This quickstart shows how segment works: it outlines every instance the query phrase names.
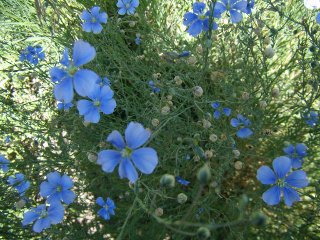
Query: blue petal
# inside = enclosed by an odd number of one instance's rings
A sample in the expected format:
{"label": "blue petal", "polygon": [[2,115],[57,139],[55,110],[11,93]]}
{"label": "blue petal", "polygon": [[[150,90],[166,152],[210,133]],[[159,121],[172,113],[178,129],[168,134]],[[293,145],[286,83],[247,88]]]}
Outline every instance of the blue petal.
{"label": "blue petal", "polygon": [[307,155],[307,147],[302,143],[298,143],[296,146],[296,152],[299,156],[303,157]]}
{"label": "blue petal", "polygon": [[102,25],[98,22],[94,22],[96,23],[92,23],[92,32],[96,34],[100,33],[103,29]]}
{"label": "blue petal", "polygon": [[252,130],[248,128],[241,128],[241,129],[237,131],[236,135],[240,138],[247,138],[253,134]]}
{"label": "blue petal", "polygon": [[49,196],[48,195],[47,202],[48,203],[52,205],[60,203],[61,201],[62,195],[61,197],[61,192],[57,192],[57,191],[55,192]]}
{"label": "blue petal", "polygon": [[235,10],[230,10],[231,19],[232,23],[237,23],[241,21],[243,17],[242,14]]}
{"label": "blue petal", "polygon": [[292,188],[288,187],[284,187],[283,190],[284,200],[286,205],[288,206],[292,206],[293,203],[300,200],[299,194]]}
{"label": "blue petal", "polygon": [[131,0],[131,6],[136,8],[137,7],[139,6],[139,0]]}
{"label": "blue petal", "polygon": [[82,24],[82,27],[83,31],[87,32],[91,32],[92,30],[92,23],[90,22],[86,22]]}
{"label": "blue petal", "polygon": [[70,65],[69,58],[69,52],[68,48],[65,48],[63,53],[62,58],[60,62],[61,64],[67,67]]}
{"label": "blue petal", "polygon": [[318,12],[316,16],[316,21],[319,25],[320,23],[320,12]]}
{"label": "blue petal", "polygon": [[118,14],[121,15],[125,15],[126,13],[126,8],[121,8],[118,10]]}
{"label": "blue petal", "polygon": [[24,218],[22,222],[23,227],[24,226],[29,224],[33,222],[39,218],[40,214],[32,210],[30,211],[29,211],[25,213],[24,214]]}
{"label": "blue petal", "polygon": [[285,182],[289,184],[291,186],[295,187],[300,188],[308,186],[309,182],[308,182],[306,173],[305,172],[301,170],[296,170],[298,171],[293,171],[285,180]]}
{"label": "blue petal", "polygon": [[108,17],[106,12],[102,12],[102,14],[101,12],[97,18],[100,23],[107,23],[107,21]]}
{"label": "blue petal", "polygon": [[130,180],[130,182],[135,183],[135,182],[138,178],[138,174],[131,161],[126,158],[121,161],[119,167],[119,174],[120,178],[126,178]]}
{"label": "blue petal", "polygon": [[259,168],[257,172],[257,179],[263,184],[275,184],[277,179],[274,173],[271,169],[271,168],[267,166],[263,166]]}
{"label": "blue petal", "polygon": [[202,2],[195,2],[193,5],[193,11],[194,13],[199,14],[203,13],[204,10],[206,6],[206,4]]}
{"label": "blue petal", "polygon": [[33,227],[33,231],[38,233],[45,229],[50,227],[51,223],[50,225],[50,221],[49,218],[40,218],[42,219],[38,219],[35,223]]}
{"label": "blue petal", "polygon": [[234,1],[236,2],[232,4],[232,8],[236,10],[243,11],[241,12],[246,12],[247,7],[248,3],[247,1],[240,1],[240,2],[237,0]]}
{"label": "blue petal", "polygon": [[143,145],[149,138],[151,134],[150,131],[146,130],[140,123],[132,122],[130,122],[125,131],[125,137],[127,144],[131,149],[135,149]]}
{"label": "blue petal", "polygon": [[283,149],[284,153],[288,154],[289,155],[295,154],[294,153],[295,149],[293,145],[291,143],[289,146]]}
{"label": "blue petal", "polygon": [[73,50],[73,62],[76,67],[78,67],[85,64],[89,62],[95,57],[96,53],[95,48],[93,47],[88,43],[82,40],[79,40],[75,42]]}
{"label": "blue petal", "polygon": [[215,102],[210,105],[215,109],[219,108],[220,104],[219,102]]}
{"label": "blue petal", "polygon": [[220,18],[222,13],[223,13],[227,10],[226,6],[227,5],[220,2],[217,2],[215,5],[214,11],[214,15],[218,18]]}
{"label": "blue petal", "polygon": [[117,151],[113,150],[104,150],[100,152],[99,151],[97,163],[101,165],[102,165],[102,170],[105,172],[110,173],[108,172],[113,172],[115,168],[120,162],[122,159],[121,153]]}
{"label": "blue petal", "polygon": [[71,178],[68,176],[64,174],[61,178],[61,182],[62,190],[64,190],[72,188],[74,184]]}
{"label": "blue petal", "polygon": [[91,21],[92,16],[87,10],[83,10],[83,11],[80,16],[81,19],[85,21]]}
{"label": "blue petal", "polygon": [[54,172],[52,172],[47,175],[47,179],[49,183],[53,186],[57,186],[61,184],[61,178],[60,174],[56,171]]}
{"label": "blue petal", "polygon": [[51,185],[51,184],[45,181],[40,184],[40,194],[42,197],[46,197],[51,195],[56,192],[56,187],[55,185]]}
{"label": "blue petal", "polygon": [[273,160],[273,168],[277,176],[277,177],[281,179],[285,177],[288,172],[290,171],[291,167],[291,161],[288,157],[282,156]]}
{"label": "blue petal", "polygon": [[52,224],[56,224],[61,223],[64,217],[64,207],[59,203],[55,203],[57,204],[52,204],[48,209],[48,217],[50,220]]}
{"label": "blue petal", "polygon": [[74,192],[70,190],[64,190],[62,191],[61,192],[61,197],[64,203],[68,204],[67,205],[71,204],[74,200],[76,196]]}
{"label": "blue petal", "polygon": [[234,118],[232,118],[230,122],[233,127],[237,127],[241,124],[238,119]]}
{"label": "blue petal", "polygon": [[291,157],[291,160],[292,168],[300,168],[302,167],[303,159],[300,157]]}
{"label": "blue petal", "polygon": [[230,116],[231,112],[231,109],[229,108],[223,108],[223,110],[226,116]]}
{"label": "blue petal", "polygon": [[60,83],[55,86],[54,90],[54,94],[56,99],[62,102],[66,102],[68,103],[72,101],[73,99],[74,92],[73,91],[73,87],[72,78],[68,77],[68,78],[63,79]]}
{"label": "blue petal", "polygon": [[119,149],[121,149],[125,148],[125,144],[121,134],[117,131],[115,130],[113,131],[108,135],[107,140],[109,142],[114,146]]}
{"label": "blue petal", "polygon": [[124,4],[123,0],[118,0],[117,4],[115,5],[119,8],[125,8],[125,4]]}
{"label": "blue petal", "polygon": [[114,111],[116,107],[116,101],[113,99],[112,99],[105,101],[101,102],[101,111],[105,114],[112,114]]}
{"label": "blue petal", "polygon": [[84,119],[86,122],[97,123],[98,123],[100,119],[100,115],[99,110],[97,107],[92,107],[94,108],[91,108],[89,112],[88,112],[84,115]]}
{"label": "blue petal", "polygon": [[96,202],[99,206],[104,207],[105,203],[102,197],[98,197],[96,200]]}
{"label": "blue petal", "polygon": [[220,114],[221,115],[219,110],[215,110],[213,114],[213,115],[215,119],[219,119],[220,118]]}
{"label": "blue petal", "polygon": [[186,14],[185,12],[183,19],[183,23],[185,26],[189,26],[192,23],[197,19],[198,19],[197,15],[193,13],[189,12],[187,12]]}
{"label": "blue petal", "polygon": [[54,82],[55,83],[60,81],[67,76],[67,74],[64,70],[57,67],[53,67],[53,69],[52,67],[50,71],[50,75],[52,82]]}
{"label": "blue petal", "polygon": [[93,103],[93,102],[86,100],[79,100],[77,103],[77,108],[78,110],[80,115],[84,115],[90,112],[92,108],[95,108],[94,104]]}
{"label": "blue petal", "polygon": [[134,151],[131,156],[132,158],[132,160],[135,165],[142,173],[147,174],[151,174],[154,170],[158,163],[158,159],[157,152],[152,148],[141,148]]}
{"label": "blue petal", "polygon": [[193,23],[192,23],[187,31],[190,35],[194,37],[198,36],[201,32],[203,27],[203,23],[202,20],[197,20]]}
{"label": "blue petal", "polygon": [[91,71],[92,70],[81,69],[76,72],[74,76],[74,86],[76,91],[79,95],[84,97],[89,95],[94,89],[96,85],[96,83],[99,77],[95,72]]}
{"label": "blue petal", "polygon": [[91,8],[90,11],[93,16],[96,17],[98,16],[100,11],[100,7],[99,6],[95,6]]}
{"label": "blue petal", "polygon": [[280,202],[281,192],[279,187],[277,186],[273,186],[268,190],[265,192],[264,192],[262,197],[264,202],[265,202],[269,205],[275,205],[279,203]]}
{"label": "blue petal", "polygon": [[101,94],[100,101],[108,100],[112,98],[114,94],[110,87],[108,86],[103,86],[101,90]]}
{"label": "blue petal", "polygon": [[98,213],[100,216],[106,220],[109,220],[110,218],[110,216],[108,212],[105,208],[103,208],[99,210]]}
{"label": "blue petal", "polygon": [[131,6],[128,10],[127,8],[127,11],[128,15],[133,15],[135,11],[135,8]]}

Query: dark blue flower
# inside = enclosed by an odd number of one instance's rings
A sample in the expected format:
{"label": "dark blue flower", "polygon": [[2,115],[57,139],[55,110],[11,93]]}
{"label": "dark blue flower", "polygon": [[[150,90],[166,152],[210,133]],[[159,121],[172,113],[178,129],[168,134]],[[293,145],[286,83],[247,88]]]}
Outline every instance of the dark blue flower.
{"label": "dark blue flower", "polygon": [[190,51],[184,51],[178,55],[179,58],[188,57],[190,56]]}
{"label": "dark blue flower", "polygon": [[140,45],[141,43],[141,39],[138,35],[135,40],[136,45]]}
{"label": "dark blue flower", "polygon": [[10,143],[11,139],[12,138],[8,135],[7,137],[6,135],[5,142],[6,143]]}
{"label": "dark blue flower", "polygon": [[[220,104],[219,102],[215,102],[211,104],[211,105],[215,110],[213,114],[213,115],[215,119],[219,119],[221,115]],[[222,110],[225,116],[230,116],[231,113],[231,109],[229,108],[223,108]]]}
{"label": "dark blue flower", "polygon": [[102,207],[98,212],[98,213],[102,218],[106,220],[110,220],[110,215],[115,215],[114,209],[116,208],[116,207],[113,201],[109,197],[105,202],[102,197],[98,197],[96,201],[97,204]]}
{"label": "dark blue flower", "polygon": [[63,219],[64,215],[64,208],[61,204],[57,204],[51,205],[47,208],[45,204],[42,204],[38,206],[25,213],[24,214],[24,218],[22,222],[23,227],[24,226],[32,223],[35,222],[33,226],[33,231],[38,233],[50,227],[51,224],[56,224],[60,223]]}
{"label": "dark blue flower", "polygon": [[82,25],[83,30],[86,32],[92,32],[96,34],[101,32],[103,28],[101,24],[102,23],[107,23],[107,21],[108,17],[106,12],[101,12],[100,14],[100,7],[96,6],[93,7],[89,10],[91,11],[84,10],[81,15],[81,19],[85,22]]}
{"label": "dark blue flower", "polygon": [[19,196],[23,196],[27,190],[28,190],[30,186],[30,182],[26,180],[25,179],[24,175],[20,173],[18,173],[14,175],[16,176],[10,176],[7,181],[8,181],[9,185],[13,186],[18,192],[21,195]]}
{"label": "dark blue flower", "polygon": [[61,176],[58,172],[54,171],[56,172],[52,172],[47,175],[47,181],[42,182],[40,186],[40,195],[43,197],[47,198],[47,203],[52,204],[50,205],[55,204],[59,203],[60,204],[62,200],[65,204],[69,204],[73,202],[76,196],[74,192],[69,189],[73,187],[73,185],[74,185],[72,180],[69,176],[65,175]]}
{"label": "dark blue flower", "polygon": [[116,107],[116,102],[113,98],[113,91],[109,88],[111,87],[107,86],[100,87],[100,85],[96,84],[95,89],[87,96],[93,101],[85,100],[81,100],[77,102],[77,106],[80,115],[84,115],[85,122],[98,123],[100,119],[100,111],[104,113],[105,114],[112,114],[114,111]]}
{"label": "dark blue flower", "polygon": [[253,133],[251,129],[247,127],[252,124],[251,123],[249,119],[245,118],[243,115],[239,114],[237,116],[237,120],[236,118],[232,118],[231,121],[231,125],[234,127],[240,127],[238,126],[242,127],[237,131],[236,135],[240,138],[246,138],[250,137]]}
{"label": "dark blue flower", "polygon": [[22,62],[26,60],[30,63],[36,65],[39,63],[39,59],[42,60],[44,60],[45,56],[45,54],[43,51],[42,47],[38,46],[32,47],[33,46],[29,46],[21,52],[19,60]]}
{"label": "dark blue flower", "polygon": [[308,125],[312,127],[314,127],[318,124],[319,120],[319,116],[317,112],[313,111],[310,111],[310,112],[304,115],[305,120]]}
{"label": "dark blue flower", "polygon": [[65,50],[60,64],[64,65],[64,68],[53,67],[50,71],[51,80],[55,83],[58,83],[54,89],[55,98],[59,101],[66,103],[72,102],[74,94],[73,89],[81,96],[85,97],[92,91],[99,77],[96,73],[90,70],[84,69],[78,69],[83,65],[91,61],[95,57],[96,53],[95,49],[89,43],[79,40],[75,42],[73,49],[73,59],[69,61],[69,53],[67,47]]}
{"label": "dark blue flower", "polygon": [[63,110],[67,111],[68,110],[72,107],[73,107],[73,103],[68,103],[58,102],[57,105],[58,110]]}
{"label": "dark blue flower", "polygon": [[151,174],[154,170],[158,163],[158,159],[157,152],[153,148],[147,147],[140,147],[145,144],[150,137],[151,133],[143,127],[140,123],[130,122],[127,127],[125,131],[125,136],[126,144],[121,135],[118,131],[114,131],[108,136],[107,141],[111,143],[118,150],[105,150],[101,151],[98,155],[98,159],[97,163],[102,165],[102,170],[108,173],[113,172],[116,166],[119,165],[119,174],[120,178],[128,178],[133,184],[138,178],[138,174],[135,168],[138,168],[142,173],[147,174]]}
{"label": "dark blue flower", "polygon": [[[150,80],[149,83],[150,88],[151,86],[152,92],[157,93],[161,92],[160,91],[160,89],[158,86],[157,88],[154,82],[154,81]],[[158,82],[159,84],[159,81]]]}
{"label": "dark blue flower", "polygon": [[[202,2],[195,2],[193,5],[193,12],[189,12],[185,13],[183,21],[183,24],[188,27],[187,31],[191,36],[195,37],[199,35],[202,31],[208,31],[209,29],[209,21],[210,11],[205,12],[206,4]],[[217,23],[213,22],[212,29],[216,30],[218,27]]]}
{"label": "dark blue flower", "polygon": [[246,0],[222,0],[218,2],[215,5],[214,13],[220,18],[222,13],[226,12],[227,10],[230,14],[232,23],[237,23],[241,21],[243,17],[242,14],[242,12],[246,13],[247,11],[248,4]]}
{"label": "dark blue flower", "polygon": [[10,164],[9,160],[7,160],[4,156],[0,155],[0,168],[1,168],[3,172],[7,172],[9,169],[9,162]]}
{"label": "dark blue flower", "polygon": [[179,176],[176,177],[177,182],[181,184],[182,185],[186,186],[190,184],[190,182],[186,180]]}
{"label": "dark blue flower", "polygon": [[307,156],[307,148],[303,143],[299,143],[295,145],[297,146],[295,148],[294,145],[291,144],[287,147],[283,149],[283,150],[291,160],[292,162],[292,167],[294,168],[298,168],[302,167],[303,159],[303,157]]}
{"label": "dark blue flower", "polygon": [[130,15],[134,14],[135,10],[139,5],[139,0],[118,0],[117,5],[118,9],[119,7],[118,14],[123,15],[127,14]]}
{"label": "dark blue flower", "polygon": [[298,193],[294,188],[300,188],[308,186],[308,182],[307,177],[305,172],[301,170],[294,171],[288,174],[291,168],[291,161],[288,157],[282,156],[274,159],[273,163],[273,167],[274,171],[267,166],[263,166],[258,169],[257,174],[257,179],[263,184],[270,185],[274,185],[270,189],[263,193],[262,199],[269,205],[275,205],[279,203],[281,199],[281,193],[283,193],[285,204],[291,207],[293,203],[300,200]]}

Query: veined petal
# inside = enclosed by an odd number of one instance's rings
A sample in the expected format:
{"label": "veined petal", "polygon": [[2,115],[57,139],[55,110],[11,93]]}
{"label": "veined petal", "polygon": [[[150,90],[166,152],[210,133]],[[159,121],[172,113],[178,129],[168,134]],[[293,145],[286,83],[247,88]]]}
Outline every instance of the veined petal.
{"label": "veined petal", "polygon": [[284,187],[283,190],[284,200],[286,205],[288,206],[292,206],[293,203],[300,200],[299,194],[292,188],[288,187]]}
{"label": "veined petal", "polygon": [[113,131],[108,135],[107,140],[109,142],[114,146],[117,148],[123,150],[121,149],[125,148],[125,143],[123,139],[121,134],[117,131],[115,130]]}
{"label": "veined petal", "polygon": [[195,2],[193,5],[193,11],[194,13],[199,14],[203,13],[204,10],[206,6],[206,4],[202,2]]}
{"label": "veined petal", "polygon": [[72,188],[74,184],[71,178],[65,174],[61,177],[61,182],[62,190],[64,190]]}
{"label": "veined petal", "polygon": [[106,99],[111,99],[113,97],[114,93],[109,86],[106,85],[102,87],[101,90],[100,98],[101,100],[102,101]]}
{"label": "veined petal", "polygon": [[275,184],[277,179],[274,173],[271,169],[271,168],[267,166],[263,166],[259,168],[257,172],[257,179],[263,184]]}
{"label": "veined petal", "polygon": [[101,32],[103,29],[102,25],[98,22],[94,22],[96,23],[92,23],[92,32],[96,34],[101,33]]}
{"label": "veined petal", "polygon": [[231,4],[233,9],[238,10],[244,12],[246,12],[247,7],[248,3],[247,1],[238,1],[236,0],[235,3]]}
{"label": "veined petal", "polygon": [[102,14],[101,12],[97,18],[100,23],[107,23],[107,21],[108,17],[106,12],[102,12]]}
{"label": "veined petal", "polygon": [[71,204],[74,200],[76,196],[74,192],[70,190],[64,190],[62,191],[61,192],[61,197],[64,203],[68,204],[67,205]]}
{"label": "veined petal", "polygon": [[91,109],[95,107],[93,104],[93,102],[86,100],[79,100],[77,103],[77,109],[79,110],[79,114],[81,115],[85,115],[91,111]]}
{"label": "veined petal", "polygon": [[250,137],[253,133],[251,129],[249,128],[241,128],[241,129],[237,131],[236,135],[240,138],[246,138]]}
{"label": "veined petal", "polygon": [[92,23],[90,22],[84,22],[82,25],[82,27],[83,31],[87,32],[91,32],[92,30]]}
{"label": "veined petal", "polygon": [[131,149],[135,149],[143,145],[149,138],[151,134],[150,131],[146,130],[140,123],[132,122],[130,122],[125,131],[125,137],[127,144]]}
{"label": "veined petal", "polygon": [[242,14],[243,13],[241,13],[236,10],[230,10],[230,14],[232,23],[237,23],[241,21],[243,17]]}
{"label": "veined petal", "polygon": [[99,206],[104,207],[105,203],[102,197],[98,197],[96,200],[96,202]]}
{"label": "veined petal", "polygon": [[53,186],[56,186],[61,184],[61,178],[60,174],[56,171],[54,172],[52,172],[47,175],[47,179],[49,183]]}
{"label": "veined petal", "polygon": [[296,152],[299,156],[304,157],[307,155],[307,147],[302,143],[298,143],[296,146]]}
{"label": "veined petal", "polygon": [[97,123],[98,123],[100,119],[100,115],[99,110],[97,107],[92,107],[94,108],[91,108],[89,112],[88,112],[84,115],[84,119],[86,122]]}
{"label": "veined petal", "polygon": [[132,160],[135,165],[142,173],[147,174],[151,174],[154,170],[158,163],[158,159],[157,152],[152,148],[141,148],[134,151],[133,152],[131,156]]}
{"label": "veined petal", "polygon": [[190,35],[194,37],[198,36],[201,32],[203,27],[203,21],[199,19],[197,20],[192,23],[187,31]]}
{"label": "veined petal", "polygon": [[277,186],[273,186],[268,190],[265,192],[264,192],[262,197],[264,202],[265,202],[269,205],[275,205],[279,203],[280,202],[281,192],[279,187]]}
{"label": "veined petal", "polygon": [[104,171],[108,173],[114,171],[115,167],[119,164],[122,159],[121,153],[117,151],[113,150],[104,150],[100,152],[99,151],[97,163],[101,165],[102,165],[103,172]]}
{"label": "veined petal", "polygon": [[273,160],[273,168],[278,178],[283,179],[290,170],[291,168],[291,161],[288,157],[282,156]]}
{"label": "veined petal", "polygon": [[98,16],[100,11],[100,7],[99,6],[95,6],[91,8],[90,11],[93,16],[96,17]]}
{"label": "veined petal", "polygon": [[119,169],[119,174],[120,178],[126,178],[130,180],[130,182],[134,183],[138,178],[138,174],[132,163],[129,159],[125,158],[120,162]]}
{"label": "veined petal", "polygon": [[285,180],[285,182],[289,184],[291,186],[295,187],[300,188],[308,186],[309,182],[307,179],[307,177],[306,173],[302,170],[296,170],[298,171],[293,171]]}
{"label": "veined petal", "polygon": [[22,222],[23,227],[24,226],[29,224],[33,222],[39,218],[40,214],[36,212],[31,210],[32,211],[29,211],[25,213],[24,214],[24,218]]}
{"label": "veined petal", "polygon": [[55,97],[58,101],[70,103],[73,99],[74,92],[73,91],[73,87],[72,78],[68,77],[64,79],[61,82],[55,86],[54,91],[54,92]]}
{"label": "veined petal", "polygon": [[189,12],[188,12],[184,14],[183,21],[183,25],[188,26],[196,20],[198,19],[197,15],[193,13]]}
{"label": "veined petal", "polygon": [[82,14],[81,12],[80,18],[85,21],[91,21],[91,17],[92,17],[90,13],[86,10],[83,10]]}
{"label": "veined petal", "polygon": [[291,143],[289,146],[283,149],[284,153],[288,154],[289,155],[295,154],[294,153],[295,149],[293,145]]}
{"label": "veined petal", "polygon": [[69,58],[69,52],[68,48],[65,48],[63,53],[62,58],[60,61],[61,64],[67,67],[70,65]]}
{"label": "veined petal", "polygon": [[88,43],[82,40],[79,40],[75,42],[73,50],[73,61],[75,66],[78,67],[85,64],[89,62],[95,57],[96,53],[95,48],[93,47]]}
{"label": "veined petal", "polygon": [[90,70],[85,69],[81,69],[77,71],[74,76],[74,86],[76,91],[79,95],[84,97],[89,95],[92,92],[96,85],[96,83],[99,77],[96,73]]}
{"label": "veined petal", "polygon": [[131,0],[131,6],[136,8],[137,7],[139,6],[139,0]]}
{"label": "veined petal", "polygon": [[52,67],[50,71],[50,75],[52,82],[54,82],[55,83],[60,81],[67,76],[67,73],[62,69],[57,67],[53,67],[53,69]]}
{"label": "veined petal", "polygon": [[55,192],[56,192],[56,187],[55,185],[51,185],[51,184],[45,181],[40,184],[40,194],[42,197],[46,197],[49,196]]}
{"label": "veined petal", "polygon": [[51,205],[50,206],[48,209],[48,218],[50,219],[51,223],[56,224],[62,222],[64,215],[64,207],[59,203]]}
{"label": "veined petal", "polygon": [[105,114],[112,114],[114,111],[116,107],[116,101],[114,99],[111,99],[101,102],[101,107],[100,105],[101,111]]}
{"label": "veined petal", "polygon": [[230,122],[233,127],[237,127],[241,124],[238,119],[234,118],[232,118]]}
{"label": "veined petal", "polygon": [[49,228],[51,224],[50,225],[50,220],[47,218],[41,218],[37,220],[33,226],[33,231],[38,233],[47,228]]}

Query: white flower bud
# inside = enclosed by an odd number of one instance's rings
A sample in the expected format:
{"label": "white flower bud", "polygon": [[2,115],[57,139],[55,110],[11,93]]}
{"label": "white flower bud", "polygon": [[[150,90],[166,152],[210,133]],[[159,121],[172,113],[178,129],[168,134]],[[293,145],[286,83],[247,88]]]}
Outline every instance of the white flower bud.
{"label": "white flower bud", "polygon": [[163,209],[162,208],[159,208],[155,209],[155,215],[159,217],[161,217],[163,214]]}
{"label": "white flower bud", "polygon": [[152,118],[152,125],[155,127],[157,127],[160,123],[159,119],[154,118],[153,120]]}
{"label": "white flower bud", "polygon": [[193,65],[195,65],[197,61],[197,60],[195,56],[190,56],[187,60],[188,64]]}
{"label": "white flower bud", "polygon": [[259,105],[261,109],[265,109],[267,106],[267,102],[263,100],[259,102]]}
{"label": "white flower bud", "polygon": [[216,142],[218,139],[217,135],[216,134],[212,134],[209,136],[209,140],[212,142]]}
{"label": "white flower bud", "polygon": [[240,161],[236,161],[234,165],[235,169],[237,170],[241,170],[243,167],[243,163]]}
{"label": "white flower bud", "polygon": [[161,114],[165,115],[169,114],[170,110],[170,107],[166,105],[167,106],[164,106],[161,110]]}
{"label": "white flower bud", "polygon": [[180,77],[179,76],[175,76],[174,81],[175,79],[175,84],[179,86],[180,85],[182,84],[182,81]]}
{"label": "white flower bud", "polygon": [[188,198],[186,194],[182,193],[178,194],[177,198],[177,202],[181,204],[183,204],[187,202]]}
{"label": "white flower bud", "polygon": [[194,86],[193,92],[194,96],[199,97],[201,97],[203,94],[203,90],[200,86],[196,86],[195,88]]}
{"label": "white flower bud", "polygon": [[236,159],[237,158],[240,156],[240,151],[236,149],[234,151],[233,149],[233,153]]}
{"label": "white flower bud", "polygon": [[203,127],[206,129],[210,128],[211,126],[211,122],[205,119],[203,119],[202,122]]}
{"label": "white flower bud", "polygon": [[269,47],[266,47],[264,51],[264,55],[268,58],[272,58],[275,54],[274,50],[271,46],[267,46]]}

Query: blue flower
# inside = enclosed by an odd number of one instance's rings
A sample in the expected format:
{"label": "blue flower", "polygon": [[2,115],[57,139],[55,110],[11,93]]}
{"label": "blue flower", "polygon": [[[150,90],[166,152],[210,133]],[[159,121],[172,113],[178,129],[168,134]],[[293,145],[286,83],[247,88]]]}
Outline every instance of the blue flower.
{"label": "blue flower", "polygon": [[182,185],[186,186],[190,184],[190,182],[186,180],[179,176],[176,177],[177,182],[181,184]]}
{"label": "blue flower", "polygon": [[47,208],[45,204],[42,204],[38,206],[25,213],[24,214],[24,218],[22,222],[23,227],[24,226],[33,223],[35,220],[35,224],[33,226],[33,231],[38,233],[50,227],[51,224],[56,224],[60,223],[63,219],[64,215],[64,208],[61,204],[57,204],[51,205]]}
{"label": "blue flower", "polygon": [[58,102],[57,105],[58,110],[63,110],[67,111],[68,110],[72,107],[73,107],[73,103],[68,103]]}
{"label": "blue flower", "polygon": [[109,197],[105,202],[102,197],[98,197],[96,201],[97,204],[102,207],[98,212],[99,215],[106,220],[110,220],[110,215],[115,215],[114,209],[116,208],[116,207],[113,201]]}
{"label": "blue flower", "polygon": [[118,14],[123,15],[127,14],[130,15],[134,14],[135,13],[135,9],[139,6],[139,0],[118,0],[117,5],[118,9],[119,7]]}
{"label": "blue flower", "polygon": [[9,162],[10,164],[9,160],[7,160],[4,156],[0,155],[0,168],[1,168],[3,172],[7,172],[9,169]]}
{"label": "blue flower", "polygon": [[[206,4],[202,2],[195,2],[193,5],[193,12],[189,12],[185,13],[183,21],[183,24],[188,27],[189,27],[187,31],[191,36],[195,37],[199,35],[202,31],[208,31],[209,29],[209,21],[210,11],[205,12]],[[217,23],[213,22],[212,30],[216,30],[218,27]]]}
{"label": "blue flower", "polygon": [[[215,110],[213,114],[213,115],[215,119],[219,119],[221,115],[221,110],[219,110],[220,108],[220,103],[218,102],[214,102],[216,103],[212,103],[211,105]],[[231,109],[229,108],[223,108],[223,112],[226,116],[230,116],[231,112]]]}
{"label": "blue flower", "polygon": [[90,70],[84,69],[78,69],[83,65],[91,61],[95,57],[96,53],[95,49],[89,43],[79,40],[75,42],[73,49],[73,60],[69,60],[69,53],[67,47],[64,51],[61,63],[64,67],[64,68],[53,67],[50,71],[51,80],[55,83],[58,83],[54,89],[55,98],[59,101],[66,103],[70,103],[73,99],[74,94],[73,89],[81,96],[85,97],[92,91],[99,76],[94,72]]}
{"label": "blue flower", "polygon": [[226,12],[227,10],[230,14],[232,23],[237,23],[241,21],[243,17],[241,12],[242,12],[246,13],[247,11],[248,4],[246,0],[221,0],[221,1],[216,3],[214,11],[216,15],[220,18],[222,13]]}
{"label": "blue flower", "polygon": [[274,159],[273,163],[273,167],[274,171],[267,166],[263,166],[258,169],[257,174],[257,179],[263,184],[270,185],[274,185],[270,189],[263,193],[262,199],[269,205],[275,205],[279,203],[281,199],[281,193],[283,193],[285,204],[292,207],[293,202],[301,200],[295,188],[301,188],[307,186],[308,182],[307,177],[305,172],[301,170],[293,171],[288,175],[291,168],[291,161],[288,157],[282,156]]}
{"label": "blue flower", "polygon": [[10,143],[11,139],[12,138],[8,135],[7,137],[6,135],[5,142],[6,143],[8,143],[6,144]]}
{"label": "blue flower", "polygon": [[150,80],[152,81],[149,81],[149,85],[152,89],[152,92],[157,93],[161,92],[160,91],[160,89],[158,86],[157,88],[154,82],[155,81]]}
{"label": "blue flower", "polygon": [[245,11],[243,11],[247,14],[251,14],[253,7],[254,9],[255,1],[253,0],[248,0],[247,2],[247,6]]}
{"label": "blue flower", "polygon": [[236,118],[232,118],[231,121],[231,125],[234,127],[238,127],[243,125],[243,127],[242,127],[237,131],[236,135],[240,138],[247,138],[253,134],[252,130],[249,128],[247,127],[252,124],[251,123],[249,119],[246,118],[240,114],[237,115],[237,120]]}
{"label": "blue flower", "polygon": [[42,60],[44,60],[45,56],[45,54],[43,51],[42,47],[38,46],[35,47],[29,46],[21,52],[19,59],[22,62],[26,60],[30,63],[36,65],[39,63],[39,59]]}
{"label": "blue flower", "polygon": [[141,39],[138,35],[135,40],[136,45],[140,45],[141,43]]}
{"label": "blue flower", "polygon": [[179,58],[188,57],[190,56],[190,51],[184,51],[178,55]]}
{"label": "blue flower", "polygon": [[292,167],[294,168],[298,168],[302,167],[303,159],[303,157],[307,156],[307,148],[303,143],[299,143],[295,145],[297,146],[295,148],[294,145],[291,144],[287,147],[283,149],[283,150],[291,160],[292,162]]}
{"label": "blue flower", "polygon": [[305,120],[308,125],[312,127],[314,127],[318,124],[319,120],[319,116],[317,112],[313,111],[310,111],[310,113],[304,115]]}
{"label": "blue flower", "polygon": [[18,173],[14,175],[16,176],[10,176],[7,181],[8,181],[9,185],[14,187],[18,192],[21,195],[19,196],[23,196],[30,186],[30,182],[24,179],[24,175],[20,173]]}
{"label": "blue flower", "polygon": [[107,78],[109,77],[105,77],[101,78],[99,77],[96,83],[97,84],[98,84],[102,87],[106,85],[109,86],[111,86],[111,83],[109,79]]}
{"label": "blue flower", "polygon": [[119,164],[119,174],[120,178],[128,178],[133,184],[138,178],[138,174],[135,168],[138,168],[142,173],[147,174],[151,174],[154,170],[158,163],[158,159],[157,152],[152,148],[148,147],[144,147],[140,148],[143,144],[145,144],[150,137],[150,132],[143,127],[140,123],[130,122],[127,127],[125,131],[125,136],[126,144],[121,135],[118,131],[114,131],[108,136],[107,141],[111,143],[118,150],[105,150],[101,151],[98,155],[98,159],[97,163],[102,165],[102,170],[108,173],[114,171],[115,167]]}
{"label": "blue flower", "polygon": [[111,87],[107,86],[100,87],[100,85],[96,84],[95,89],[87,96],[93,101],[85,100],[80,100],[77,102],[77,106],[80,115],[84,115],[85,122],[98,123],[100,119],[100,111],[101,111],[105,114],[112,114],[114,111],[116,107],[116,102],[113,98],[113,91],[109,88]]}
{"label": "blue flower", "polygon": [[103,28],[101,24],[102,23],[107,23],[107,21],[108,17],[106,12],[101,12],[100,14],[100,7],[96,6],[93,7],[89,10],[91,11],[84,10],[80,16],[81,18],[84,22],[82,25],[83,30],[86,32],[92,32],[96,34],[101,32]]}
{"label": "blue flower", "polygon": [[51,204],[55,204],[59,203],[60,204],[62,200],[65,204],[69,204],[73,202],[76,196],[74,192],[69,189],[73,187],[73,185],[74,185],[72,180],[69,176],[65,175],[61,176],[57,171],[53,172],[52,172],[47,175],[47,181],[42,182],[40,186],[40,195],[43,197],[47,198],[47,203]]}
{"label": "blue flower", "polygon": [[318,12],[316,16],[316,21],[319,25],[320,23],[320,12]]}

